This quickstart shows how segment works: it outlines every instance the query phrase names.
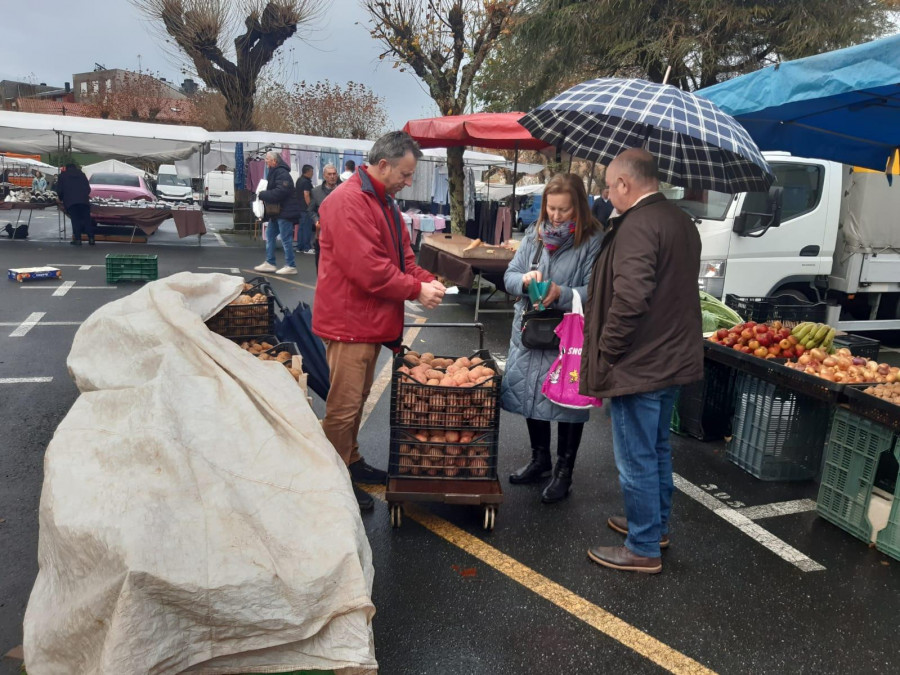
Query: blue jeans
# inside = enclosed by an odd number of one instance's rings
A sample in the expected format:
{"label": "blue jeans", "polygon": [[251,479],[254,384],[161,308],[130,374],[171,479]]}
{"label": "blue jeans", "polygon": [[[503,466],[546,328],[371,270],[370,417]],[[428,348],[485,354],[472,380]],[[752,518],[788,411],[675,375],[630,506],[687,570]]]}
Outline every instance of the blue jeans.
{"label": "blue jeans", "polygon": [[293,245],[293,236],[294,224],[288,220],[277,218],[272,218],[269,222],[266,235],[266,262],[272,265],[276,265],[276,236],[280,237],[282,246],[285,254],[285,265],[291,267],[295,267],[295,259]]}
{"label": "blue jeans", "polygon": [[678,386],[650,392],[611,398],[610,402],[615,460],[619,475],[629,532],[625,542],[626,547],[635,554],[654,558],[660,556],[659,540],[663,534],[667,534],[673,491],[671,448],[669,442],[670,422]]}
{"label": "blue jeans", "polygon": [[312,243],[312,233],[313,227],[311,215],[308,211],[304,211],[300,216],[298,238],[298,243],[297,250],[305,252],[313,248]]}

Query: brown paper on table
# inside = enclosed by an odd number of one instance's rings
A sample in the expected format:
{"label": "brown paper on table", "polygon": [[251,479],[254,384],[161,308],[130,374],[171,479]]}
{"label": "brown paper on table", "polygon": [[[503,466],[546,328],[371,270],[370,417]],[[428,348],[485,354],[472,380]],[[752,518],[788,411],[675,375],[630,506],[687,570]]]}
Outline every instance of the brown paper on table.
{"label": "brown paper on table", "polygon": [[431,246],[461,258],[506,260],[510,260],[516,255],[514,251],[499,246],[481,245],[469,250],[464,250],[474,241],[464,235],[454,234],[435,234],[423,240],[423,245]]}

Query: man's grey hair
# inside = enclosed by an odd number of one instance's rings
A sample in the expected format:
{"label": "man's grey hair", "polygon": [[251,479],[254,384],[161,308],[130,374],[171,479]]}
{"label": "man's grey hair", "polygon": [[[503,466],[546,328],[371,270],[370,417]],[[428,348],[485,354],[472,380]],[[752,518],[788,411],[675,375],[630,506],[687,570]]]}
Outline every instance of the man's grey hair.
{"label": "man's grey hair", "polygon": [[613,160],[617,165],[621,173],[631,176],[637,183],[644,184],[648,184],[657,183],[659,179],[657,163],[653,155],[645,150],[636,148],[625,150]]}
{"label": "man's grey hair", "polygon": [[267,159],[271,159],[276,161],[281,157],[281,153],[277,151],[273,150],[272,150],[265,152],[265,156]]}
{"label": "man's grey hair", "polygon": [[393,165],[409,153],[417,160],[422,157],[422,152],[417,142],[408,134],[402,131],[392,131],[377,139],[368,154],[368,161],[370,165],[375,165],[383,159]]}
{"label": "man's grey hair", "polygon": [[330,164],[325,164],[323,167],[323,173],[329,169],[337,170],[336,166],[334,164],[328,163]]}

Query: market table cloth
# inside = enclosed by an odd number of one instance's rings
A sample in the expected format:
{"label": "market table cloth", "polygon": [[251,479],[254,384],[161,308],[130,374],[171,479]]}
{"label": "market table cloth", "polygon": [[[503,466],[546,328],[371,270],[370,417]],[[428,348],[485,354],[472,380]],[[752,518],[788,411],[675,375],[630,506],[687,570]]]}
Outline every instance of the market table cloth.
{"label": "market table cloth", "polygon": [[55,205],[55,203],[18,202],[10,202],[0,201],[0,210],[41,210]]}
{"label": "market table cloth", "polygon": [[175,223],[176,229],[180,238],[192,235],[206,234],[206,229],[202,211],[198,210],[187,210],[103,206],[91,204],[91,215],[99,224],[137,227],[148,235],[153,234],[165,220],[172,218]]}
{"label": "market table cloth", "polygon": [[496,260],[472,258],[463,258],[429,245],[426,240],[420,248],[418,262],[419,266],[435,275],[452,281],[463,288],[470,288],[474,285],[476,276],[480,274],[497,285],[499,290],[503,290],[502,278],[509,264],[510,260]]}
{"label": "market table cloth", "polygon": [[373,615],[371,552],[347,471],[308,404],[305,393],[281,363],[260,360],[208,329],[203,322],[240,294],[242,277],[183,272],[154,282],[95,311],[77,331],[66,365],[81,393],[47,447],[39,517],[38,574],[24,618],[24,652],[29,673],[155,673],[239,673],[331,670],[347,675],[376,669],[370,621]]}

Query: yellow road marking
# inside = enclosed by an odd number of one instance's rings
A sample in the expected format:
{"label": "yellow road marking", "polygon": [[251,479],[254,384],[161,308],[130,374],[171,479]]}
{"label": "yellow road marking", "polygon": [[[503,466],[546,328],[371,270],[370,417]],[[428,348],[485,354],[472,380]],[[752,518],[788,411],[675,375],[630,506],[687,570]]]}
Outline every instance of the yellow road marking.
{"label": "yellow road marking", "polygon": [[260,276],[265,278],[290,284],[313,290],[315,290],[315,285],[310,285],[285,278],[282,276],[259,272],[252,269],[242,269],[241,271],[252,276]]}
{"label": "yellow road marking", "polygon": [[[432,532],[580,620],[670,672],[685,675],[714,675],[715,672],[694,660],[537,572],[473,535],[417,506],[407,503],[404,507],[404,516],[417,522]],[[360,486],[376,497],[384,501],[385,486]]]}

